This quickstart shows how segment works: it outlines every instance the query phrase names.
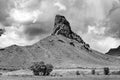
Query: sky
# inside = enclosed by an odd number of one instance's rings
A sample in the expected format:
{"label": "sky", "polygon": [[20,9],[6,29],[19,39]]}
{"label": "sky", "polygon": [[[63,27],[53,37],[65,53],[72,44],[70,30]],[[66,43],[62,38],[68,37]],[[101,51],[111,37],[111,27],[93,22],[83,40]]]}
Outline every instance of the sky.
{"label": "sky", "polygon": [[110,50],[109,49],[118,47],[120,44],[120,0],[0,0],[0,29],[5,29],[4,33],[0,36],[0,48],[4,48],[15,44],[18,45],[22,46],[31,45],[37,42],[41,39],[46,37],[47,36],[52,32],[53,28],[55,15],[58,14],[65,16],[70,23],[71,25],[72,30],[82,37],[85,42],[89,44],[90,44],[91,48],[101,52],[105,53]]}

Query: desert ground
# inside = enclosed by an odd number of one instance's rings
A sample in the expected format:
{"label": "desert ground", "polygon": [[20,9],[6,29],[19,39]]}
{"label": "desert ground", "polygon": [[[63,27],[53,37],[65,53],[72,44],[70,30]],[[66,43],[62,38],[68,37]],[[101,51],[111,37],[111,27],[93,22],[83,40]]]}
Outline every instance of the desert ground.
{"label": "desert ground", "polygon": [[[7,72],[1,71],[2,76],[1,74],[0,79],[1,80],[120,80],[120,76],[118,75],[112,75],[114,74],[106,75],[102,74],[103,70],[102,72],[102,69],[96,70],[96,74],[94,75],[92,75],[90,70],[88,69],[55,69],[57,70],[53,70],[51,74],[55,74],[57,75],[43,76],[34,76],[32,72],[33,71],[27,70],[23,70],[13,71],[9,71]],[[76,73],[74,72],[79,71],[80,73],[80,75],[76,75]],[[110,70],[111,72],[114,70]],[[116,71],[118,71],[117,69]]]}
{"label": "desert ground", "polygon": [[120,76],[117,76],[113,75],[115,76],[112,75],[110,76],[76,76],[62,77],[46,77],[38,76],[40,77],[32,76],[4,76],[0,77],[0,80],[120,80]]}

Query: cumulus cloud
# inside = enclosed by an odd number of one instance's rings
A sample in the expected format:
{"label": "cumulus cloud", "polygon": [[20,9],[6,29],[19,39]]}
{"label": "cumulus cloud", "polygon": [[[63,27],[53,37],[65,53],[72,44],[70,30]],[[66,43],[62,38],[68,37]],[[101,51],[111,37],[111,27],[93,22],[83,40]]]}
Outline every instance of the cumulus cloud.
{"label": "cumulus cloud", "polygon": [[98,29],[98,30],[94,27],[90,27],[88,33],[83,34],[82,37],[85,41],[86,42],[90,44],[91,48],[100,52],[107,53],[105,52],[109,51],[109,49],[118,47],[120,44],[120,39],[114,38],[110,36],[104,36],[104,33],[103,32],[105,28]]}
{"label": "cumulus cloud", "polygon": [[[102,52],[105,52],[111,48],[116,47],[120,44],[119,42],[120,34],[120,24],[119,20],[120,16],[119,14],[120,10],[119,5],[120,7],[120,1],[118,0],[0,0],[0,28],[5,28],[6,30],[6,32],[0,37],[0,41],[2,41],[2,43],[0,43],[0,47],[6,47],[14,44],[23,45],[30,45],[29,43],[33,44],[34,43],[36,42],[47,35],[52,31],[54,22],[54,18],[56,14],[61,14],[65,16],[70,21],[73,31],[77,32],[79,34],[83,37],[85,41],[91,45],[91,47]],[[114,43],[111,44],[107,43],[110,41]],[[100,44],[104,44],[104,46],[102,45]],[[90,40],[91,38],[91,42]]]}

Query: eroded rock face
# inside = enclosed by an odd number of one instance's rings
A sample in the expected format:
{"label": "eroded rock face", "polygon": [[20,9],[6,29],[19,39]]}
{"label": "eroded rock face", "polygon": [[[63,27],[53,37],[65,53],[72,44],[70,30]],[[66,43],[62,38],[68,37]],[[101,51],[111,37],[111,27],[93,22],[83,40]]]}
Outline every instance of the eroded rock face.
{"label": "eroded rock face", "polygon": [[65,17],[60,15],[56,15],[55,19],[55,23],[52,35],[62,35],[68,38],[73,39],[79,42],[80,43],[86,44],[85,43],[80,36],[79,36],[71,30],[70,24],[66,19]]}
{"label": "eroded rock face", "polygon": [[56,15],[55,20],[54,28],[53,31],[53,35],[57,35],[62,34],[67,37],[68,35],[72,33],[71,28],[69,23],[64,16],[58,15]]}
{"label": "eroded rock face", "polygon": [[120,45],[118,48],[110,49],[106,54],[118,57],[120,56]]}
{"label": "eroded rock face", "polygon": [[[119,60],[114,57],[109,56],[104,54],[102,54],[89,48],[90,46],[83,41],[80,36],[79,36],[72,31],[69,23],[65,18],[64,16],[58,15],[57,15],[55,19],[55,27],[53,32],[52,35],[45,38],[34,44],[30,46],[22,46],[14,45],[1,49],[0,50],[0,68],[5,70],[12,70],[25,69],[30,67],[33,62],[39,62],[44,61],[45,63],[49,63],[54,65],[54,67],[59,68],[68,68],[83,67],[84,68],[89,67],[87,68],[97,67],[112,66],[120,66],[120,60]],[[63,36],[58,36],[58,35],[62,35]],[[75,40],[77,41],[74,41]]]}

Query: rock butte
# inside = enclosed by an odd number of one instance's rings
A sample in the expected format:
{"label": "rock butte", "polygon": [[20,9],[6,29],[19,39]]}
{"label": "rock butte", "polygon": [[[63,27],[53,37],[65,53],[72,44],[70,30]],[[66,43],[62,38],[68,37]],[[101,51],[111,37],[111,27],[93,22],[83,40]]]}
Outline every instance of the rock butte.
{"label": "rock butte", "polygon": [[0,68],[11,69],[15,69],[28,68],[31,64],[32,62],[36,62],[43,61],[46,63],[50,63],[55,66],[54,67],[60,68],[64,68],[81,67],[91,67],[89,68],[104,67],[106,66],[111,67],[120,67],[120,60],[114,57],[104,54],[101,53],[91,49],[89,45],[84,42],[82,38],[71,30],[70,24],[66,19],[65,17],[60,15],[56,15],[55,19],[55,23],[53,31],[51,35],[30,46],[23,46],[25,47],[14,45],[1,49],[0,50]]}

